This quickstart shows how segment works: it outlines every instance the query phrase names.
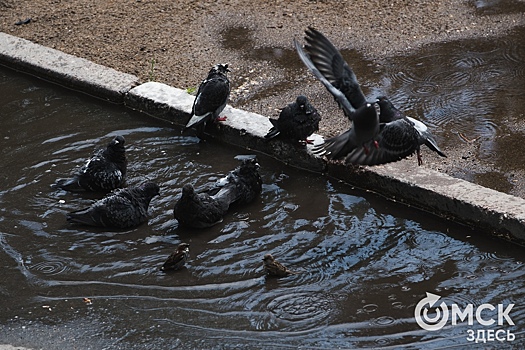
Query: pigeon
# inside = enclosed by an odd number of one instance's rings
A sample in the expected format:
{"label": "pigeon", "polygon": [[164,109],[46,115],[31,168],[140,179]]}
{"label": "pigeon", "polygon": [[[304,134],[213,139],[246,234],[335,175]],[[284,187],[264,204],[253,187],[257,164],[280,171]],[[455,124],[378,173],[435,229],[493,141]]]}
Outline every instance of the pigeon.
{"label": "pigeon", "polygon": [[296,272],[293,272],[288,269],[276,260],[274,258],[271,254],[265,254],[263,260],[263,264],[265,272],[266,272],[267,276],[278,277],[284,277],[288,276],[292,274],[296,274]]}
{"label": "pigeon", "polygon": [[68,213],[66,218],[69,222],[93,226],[121,229],[134,227],[148,220],[148,209],[151,199],[155,196],[159,194],[159,186],[152,182],[146,182],[139,185],[116,190],[102,199],[97,201],[87,208]]}
{"label": "pigeon", "polygon": [[105,149],[99,149],[70,179],[61,179],[57,181],[56,187],[69,191],[103,191],[107,192],[124,186],[127,165],[127,161],[125,153],[125,140],[123,136],[115,136]]}
{"label": "pigeon", "polygon": [[162,271],[175,270],[179,270],[185,263],[189,257],[189,244],[185,243],[180,243],[176,250],[171,254],[161,267],[160,270]]}
{"label": "pigeon", "polygon": [[[308,68],[319,78],[319,74],[330,83],[333,87],[341,92],[355,110],[367,102],[365,97],[358,82],[355,74],[344,59],[341,54],[335,47],[322,33],[311,27],[305,31],[307,44],[304,49],[307,51],[310,63],[304,62],[304,56],[301,58]],[[330,92],[332,92],[330,88],[327,87]],[[346,116],[351,118],[351,114]],[[315,69],[312,70],[312,64]],[[336,100],[341,103],[337,97]]]}
{"label": "pigeon", "polygon": [[191,184],[185,184],[182,189],[182,195],[176,203],[174,209],[174,216],[182,226],[197,228],[205,228],[210,227],[221,222],[229,207],[229,202],[225,199],[217,199],[206,193],[197,193]]}
{"label": "pigeon", "polygon": [[426,144],[440,155],[444,155],[425,125],[419,121],[405,116],[398,110],[384,97],[374,102],[367,102],[354,73],[331,42],[320,32],[310,27],[306,32],[306,54],[294,39],[294,43],[299,56],[305,64],[332,94],[346,115],[352,122],[352,127],[341,135],[326,140],[324,144],[316,145],[313,150],[314,154],[320,155],[324,154],[330,159],[340,159],[344,158],[346,163],[364,165],[377,165],[397,161],[414,153],[418,154],[418,165],[422,164],[420,153],[420,144]]}
{"label": "pigeon", "polygon": [[352,127],[353,131],[345,133],[347,138],[352,138],[348,142],[353,145],[363,145],[374,138],[379,133],[379,117],[377,113],[370,110],[365,113],[358,108],[363,107],[368,110],[368,104],[362,91],[356,78],[355,74],[345,61],[340,53],[324,35],[318,31],[310,27],[306,32],[306,40],[308,44],[304,47],[309,52],[309,56],[305,53],[298,42],[294,39],[294,44],[300,58],[307,67],[323,84],[333,96],[343,110],[345,114],[352,122]]}
{"label": "pigeon", "polygon": [[309,102],[306,96],[299,95],[294,103],[289,104],[281,111],[278,119],[269,118],[273,126],[264,138],[271,139],[279,136],[286,139],[298,142],[302,142],[311,143],[312,141],[308,140],[307,137],[319,130],[319,121],[322,119],[317,111]]}
{"label": "pigeon", "polygon": [[230,83],[227,77],[227,72],[231,72],[228,68],[228,64],[217,64],[210,70],[206,79],[202,81],[198,89],[197,94],[192,109],[191,117],[184,129],[197,128],[198,133],[202,135],[204,131],[205,126],[208,121],[222,121],[226,118],[219,118],[220,114],[226,106],[230,93]]}
{"label": "pigeon", "polygon": [[[428,127],[422,122],[409,116],[405,116],[400,110],[396,108],[388,98],[384,96],[380,96],[377,102],[380,108],[379,118],[381,123],[386,123],[405,118],[411,122],[419,135],[419,144],[422,145],[424,144],[432,150],[442,157],[447,157],[445,153],[442,152],[433,136],[428,129]],[[417,153],[418,164],[422,166],[422,158],[418,148]]]}
{"label": "pigeon", "polygon": [[256,156],[252,155],[241,155],[234,157],[242,162],[240,165],[225,177],[217,181],[215,190],[211,190],[212,197],[223,203],[227,203],[228,207],[234,203],[239,204],[247,204],[252,202],[262,192],[262,180],[258,171],[259,167]]}
{"label": "pigeon", "polygon": [[[346,157],[350,153],[357,149],[362,149],[367,155],[372,148],[368,145],[371,141],[369,140],[360,139],[359,135],[355,134],[359,131],[354,127],[352,127],[342,134],[325,140],[323,144],[316,145],[313,150],[314,153],[320,155],[324,155],[329,159],[338,160]],[[357,109],[354,115],[358,118],[364,120],[372,120],[378,116],[374,104],[368,103]],[[375,140],[371,140],[374,148],[380,147]]]}

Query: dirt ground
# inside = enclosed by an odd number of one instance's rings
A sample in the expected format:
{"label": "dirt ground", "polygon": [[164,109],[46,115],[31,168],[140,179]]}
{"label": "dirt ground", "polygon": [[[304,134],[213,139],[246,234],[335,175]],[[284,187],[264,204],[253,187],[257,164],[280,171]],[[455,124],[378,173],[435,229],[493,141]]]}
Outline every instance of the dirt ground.
{"label": "dirt ground", "polygon": [[[324,89],[301,64],[292,47],[292,38],[302,39],[306,26],[314,26],[328,36],[338,48],[354,48],[371,61],[411,52],[423,45],[465,38],[494,37],[525,23],[525,0],[371,0],[363,1],[303,0],[296,1],[280,0],[267,1],[129,0],[86,1],[80,0],[0,0],[0,30],[4,32],[138,76],[143,82],[153,80],[181,88],[196,87],[215,63],[229,63],[232,70],[230,78],[232,85],[231,105],[268,116],[276,116],[279,109],[294,100],[298,94],[307,94],[323,114],[320,133],[326,136],[336,134],[348,128],[347,122]],[[465,154],[470,154],[472,145],[463,144],[460,149],[443,149],[449,156],[446,161],[426,152],[426,166],[455,175],[454,169],[466,169],[474,163],[465,160]],[[513,189],[513,194],[525,196],[525,191]],[[31,18],[30,23],[18,25],[14,23]]]}

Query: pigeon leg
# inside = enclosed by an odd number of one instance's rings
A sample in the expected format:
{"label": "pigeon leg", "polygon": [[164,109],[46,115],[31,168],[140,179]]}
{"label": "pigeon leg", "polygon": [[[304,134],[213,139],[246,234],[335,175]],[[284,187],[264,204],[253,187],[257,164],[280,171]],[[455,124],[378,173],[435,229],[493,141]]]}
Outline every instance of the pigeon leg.
{"label": "pigeon leg", "polygon": [[307,144],[314,144],[315,141],[313,140],[307,139],[306,138],[304,142]]}
{"label": "pigeon leg", "polygon": [[226,121],[227,119],[227,117],[225,116],[221,117],[219,117],[215,120],[219,122],[223,121]]}
{"label": "pigeon leg", "polygon": [[417,153],[418,166],[420,166],[424,163],[423,162],[420,150],[418,148]]}
{"label": "pigeon leg", "polygon": [[379,149],[379,145],[377,141],[376,140],[372,141],[374,142],[374,145],[376,149]]}
{"label": "pigeon leg", "polygon": [[370,154],[369,153],[369,150],[367,146],[364,144],[362,145],[366,155]]}

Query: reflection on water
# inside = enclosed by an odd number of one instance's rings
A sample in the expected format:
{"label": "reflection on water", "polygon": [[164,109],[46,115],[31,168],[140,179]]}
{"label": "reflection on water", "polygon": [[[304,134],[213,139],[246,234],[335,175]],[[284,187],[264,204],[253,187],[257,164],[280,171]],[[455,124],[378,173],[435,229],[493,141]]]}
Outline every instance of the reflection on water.
{"label": "reflection on water", "polygon": [[[459,305],[491,303],[517,303],[510,316],[516,325],[504,327],[517,335],[516,344],[523,341],[525,273],[522,250],[457,225],[356,190],[320,175],[300,172],[260,155],[260,163],[264,186],[260,199],[247,206],[233,209],[218,226],[201,231],[179,228],[171,212],[181,186],[189,182],[201,187],[237,166],[233,156],[244,151],[181,136],[180,129],[168,128],[145,116],[83,97],[4,70],[0,74],[0,106],[2,113],[0,215],[0,261],[4,267],[1,288],[0,341],[51,349],[81,341],[95,348],[208,348],[239,347],[280,348],[284,347],[347,348],[411,344],[417,347],[443,347],[467,344],[467,329],[483,329],[483,325],[462,324],[435,332],[423,331],[413,318],[415,304],[429,291]],[[90,153],[118,133],[126,137],[130,185],[148,179],[159,183],[162,193],[151,202],[149,223],[130,230],[114,232],[66,224],[65,212],[87,205],[97,196],[67,193],[50,187],[55,180],[66,175]],[[175,273],[163,274],[157,269],[181,241],[190,243],[191,255],[185,269]],[[261,259],[268,252],[299,274],[280,279],[265,279]]]}

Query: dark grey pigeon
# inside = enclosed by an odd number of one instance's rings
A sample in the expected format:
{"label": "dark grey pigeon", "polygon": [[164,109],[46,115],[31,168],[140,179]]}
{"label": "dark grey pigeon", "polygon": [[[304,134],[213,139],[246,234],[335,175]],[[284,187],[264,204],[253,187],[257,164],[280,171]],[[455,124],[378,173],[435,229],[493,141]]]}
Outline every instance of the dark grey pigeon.
{"label": "dark grey pigeon", "polygon": [[230,83],[227,76],[228,68],[228,64],[217,64],[210,70],[206,79],[202,81],[198,89],[196,97],[193,104],[191,117],[186,126],[185,129],[196,127],[199,135],[203,134],[205,126],[208,121],[214,121],[225,120],[225,118],[220,118],[220,114],[226,106],[230,93]]}
{"label": "dark grey pigeon", "polygon": [[305,47],[309,54],[305,53],[297,41],[293,41],[300,58],[307,67],[323,84],[333,96],[343,110],[345,114],[352,122],[352,131],[345,133],[345,137],[351,137],[350,144],[355,145],[363,145],[374,139],[379,131],[379,117],[377,113],[364,113],[356,111],[367,104],[366,100],[361,90],[354,73],[345,61],[339,52],[323,34],[313,28],[309,28],[306,32],[305,40],[309,43]]}
{"label": "dark grey pigeon", "polygon": [[380,131],[376,136],[374,140],[367,143],[362,147],[355,148],[352,152],[348,153],[345,158],[345,162],[350,164],[367,165],[378,165],[398,161],[420,151],[420,135],[411,121],[406,118],[402,118],[386,123],[380,124]]}
{"label": "dark grey pigeon", "polygon": [[301,142],[312,143],[307,138],[313,133],[318,131],[321,118],[317,110],[313,107],[305,96],[301,95],[297,97],[296,101],[288,105],[281,111],[278,119],[269,118],[273,126],[264,138],[270,139],[277,137],[297,142]]}
{"label": "dark grey pigeon", "polygon": [[[318,154],[325,155],[329,159],[344,159],[346,163],[358,165],[376,165],[383,164],[400,160],[420,150],[420,136],[413,123],[408,118],[400,118],[387,123],[381,123],[379,133],[371,140],[360,145],[355,143],[355,136],[352,135],[354,131],[353,128],[338,136],[328,139],[322,144],[315,147],[313,151]],[[367,104],[359,108],[356,113],[372,114],[377,113],[375,104]]]}
{"label": "dark grey pigeon", "polygon": [[[313,152],[319,155],[324,155],[329,159],[337,160],[345,158],[350,153],[357,149],[362,149],[365,153],[369,153],[371,148],[369,144],[370,144],[375,148],[379,147],[375,140],[368,140],[360,138],[355,127],[352,127],[342,134],[325,140],[323,144],[317,145],[314,147]],[[367,103],[356,110],[354,114],[358,119],[365,121],[370,121],[377,117],[377,112],[374,104]]]}
{"label": "dark grey pigeon", "polygon": [[305,31],[305,39],[307,43],[305,49],[308,54],[309,58],[315,67],[326,80],[334,87],[342,92],[354,109],[359,108],[367,102],[358,82],[355,74],[339,52],[335,47],[322,33],[311,27]]}
{"label": "dark grey pigeon", "polygon": [[107,192],[120,187],[124,186],[126,173],[127,163],[124,144],[125,140],[123,136],[116,136],[108,145],[106,148],[97,150],[92,157],[69,179],[59,179],[55,186],[68,191],[103,191]]}
{"label": "dark grey pigeon", "polygon": [[172,253],[161,267],[160,269],[161,271],[178,270],[183,267],[189,256],[189,244],[185,243],[180,243],[176,250]]}
{"label": "dark grey pigeon", "polygon": [[69,213],[67,215],[67,221],[80,224],[103,227],[121,229],[134,227],[148,220],[148,209],[151,199],[155,196],[159,194],[159,186],[152,182],[146,182],[140,185],[127,187],[123,189],[119,189],[114,192],[109,194],[104,198],[95,202],[94,204],[87,208]]}
{"label": "dark grey pigeon", "polygon": [[[381,123],[386,123],[401,119],[406,119],[410,121],[419,134],[419,144],[422,145],[424,144],[442,157],[446,157],[446,155],[442,152],[433,136],[428,129],[428,127],[422,122],[416,119],[404,115],[400,110],[395,107],[386,96],[379,97],[377,102],[380,107],[380,112],[379,117]],[[422,166],[422,157],[418,148],[417,153],[418,164]]]}
{"label": "dark grey pigeon", "polygon": [[197,193],[191,184],[187,184],[183,186],[181,196],[174,206],[174,216],[182,226],[197,228],[205,228],[210,227],[221,222],[229,207],[229,203],[215,198],[206,193]]}
{"label": "dark grey pigeon", "polygon": [[211,191],[212,197],[223,203],[227,203],[228,207],[233,204],[247,204],[252,202],[262,192],[262,180],[258,170],[259,166],[256,156],[252,155],[242,155],[234,157],[242,162],[240,165],[226,176],[218,181],[216,185],[216,189]]}

